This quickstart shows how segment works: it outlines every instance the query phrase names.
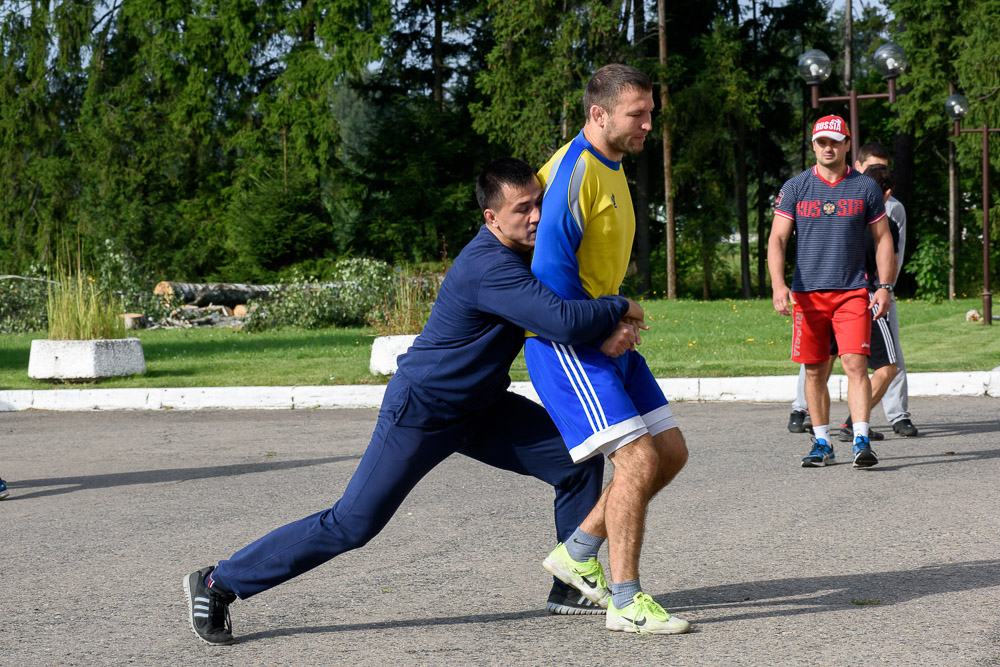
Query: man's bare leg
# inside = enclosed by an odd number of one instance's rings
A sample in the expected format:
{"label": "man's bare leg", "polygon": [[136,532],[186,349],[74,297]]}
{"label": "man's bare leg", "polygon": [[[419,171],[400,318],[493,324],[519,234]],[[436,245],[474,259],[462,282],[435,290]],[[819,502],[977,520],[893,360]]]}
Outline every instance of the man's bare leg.
{"label": "man's bare leg", "polygon": [[580,525],[579,528],[589,534],[606,540],[608,536],[605,520],[605,511],[608,494],[613,483],[609,483],[604,489],[602,493],[594,507]]}
{"label": "man's bare leg", "polygon": [[805,386],[805,395],[814,430],[819,426],[829,425],[830,396],[827,386],[834,359],[830,357],[827,361],[816,364],[805,364],[806,371]]}
{"label": "man's bare leg", "polygon": [[668,613],[648,595],[643,592],[639,580],[639,560],[645,527],[645,520],[649,501],[676,476],[686,463],[688,454],[680,429],[672,428],[655,436],[645,435],[617,450],[609,456],[615,467],[612,480],[594,509],[580,527],[600,533],[602,529],[608,536],[612,598],[609,602],[605,625],[608,630],[642,633],[665,634],[685,633],[691,628],[689,623]]}
{"label": "man's bare leg", "polygon": [[[683,436],[677,427],[651,437],[647,434],[612,453],[609,457],[615,467],[612,480],[592,512],[580,527],[586,531],[589,526],[599,531],[602,523],[608,539],[610,565],[612,581],[623,582],[637,579],[639,575],[638,566],[644,532],[646,511],[649,501],[676,476],[686,463],[688,454]],[[603,523],[597,514],[603,505]]]}
{"label": "man's bare leg", "polygon": [[898,373],[898,368],[896,364],[890,364],[875,370],[870,377],[872,397],[871,404],[871,408],[878,404],[884,396],[890,384]]}
{"label": "man's bare leg", "polygon": [[[647,433],[608,456],[615,465],[613,477],[588,515],[580,524],[579,530],[591,536],[607,540],[613,582],[631,582],[638,579],[638,563],[644,531],[646,511],[649,502],[658,491],[668,484],[686,463],[687,449],[679,429],[673,428],[652,437]],[[576,588],[591,601],[606,607],[603,577],[596,576],[598,565],[595,561],[588,562],[574,561],[565,546],[561,545],[543,561],[543,565],[564,582]]]}
{"label": "man's bare leg", "polygon": [[580,525],[580,529],[594,536],[609,539],[609,555],[613,580],[627,581],[638,577],[638,564],[648,503],[657,492],[669,484],[686,463],[688,454],[683,436],[677,427],[651,437],[647,434],[616,451],[609,457],[615,466],[612,479],[591,511]]}
{"label": "man's bare leg", "polygon": [[872,387],[867,371],[867,360],[864,354],[843,354],[841,358],[841,362],[848,379],[848,404],[852,419],[854,431],[854,441],[853,464],[855,468],[867,468],[878,464],[878,459],[870,447],[868,425],[872,403]]}
{"label": "man's bare leg", "polygon": [[847,399],[850,415],[854,423],[862,422],[867,423],[869,420],[872,402],[872,388],[867,369],[867,357],[862,354],[843,354],[840,358],[848,383]]}
{"label": "man's bare leg", "polygon": [[825,361],[815,364],[805,364],[805,374],[804,391],[807,404],[812,420],[813,447],[807,456],[802,459],[802,467],[822,467],[834,463],[834,452],[831,444],[829,420],[830,398],[827,384],[833,364],[834,358],[830,357]]}

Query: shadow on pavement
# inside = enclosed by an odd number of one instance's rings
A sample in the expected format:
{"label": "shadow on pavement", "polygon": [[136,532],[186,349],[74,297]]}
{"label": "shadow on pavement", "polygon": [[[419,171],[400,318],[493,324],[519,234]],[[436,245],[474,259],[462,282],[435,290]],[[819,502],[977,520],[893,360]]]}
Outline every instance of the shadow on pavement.
{"label": "shadow on pavement", "polygon": [[[826,612],[875,606],[887,606],[938,594],[994,587],[1000,585],[1000,559],[946,564],[909,570],[756,581],[680,591],[655,597],[665,608],[680,615],[684,612],[701,612],[693,630],[705,624]],[[516,621],[549,616],[545,610],[533,609],[520,612],[403,619],[370,623],[357,623],[281,628],[261,631],[237,637],[239,643],[285,636],[440,626]],[[688,600],[688,604],[679,604],[679,600]],[[722,612],[717,616],[710,616],[714,612]]]}
{"label": "shadow on pavement", "polygon": [[[866,606],[888,606],[938,594],[989,588],[1000,585],[1000,559],[942,564],[909,570],[757,581],[681,591],[657,597],[657,601],[672,612],[697,611],[707,614],[720,610],[721,615],[698,619],[698,624],[715,623],[862,608]],[[682,600],[688,600],[687,604],[678,604]]]}
{"label": "shadow on pavement", "polygon": [[[920,432],[919,438],[959,437],[963,436],[996,432],[1000,432],[1000,419],[979,421],[964,421],[945,423],[927,423],[917,424]],[[888,430],[891,435],[891,427]]]}
{"label": "shadow on pavement", "polygon": [[14,490],[36,487],[61,487],[25,493],[13,493],[3,502],[11,502],[78,491],[141,484],[154,484],[278,471],[353,460],[360,460],[360,454],[351,456],[330,457],[285,461],[269,461],[265,462],[191,468],[180,468],[91,475],[56,478],[49,478],[8,481],[8,487]]}
{"label": "shadow on pavement", "polygon": [[[887,471],[909,467],[953,463],[961,463],[971,461],[983,461],[1000,458],[1000,446],[996,449],[971,451],[954,450],[950,453],[944,453],[924,455],[900,456],[888,456],[880,457],[880,462],[878,466],[865,472],[879,471]],[[915,459],[911,462],[907,462],[908,459]]]}
{"label": "shadow on pavement", "polygon": [[261,639],[307,634],[323,634],[340,632],[380,630],[392,630],[404,628],[419,628],[423,627],[489,623],[546,617],[550,615],[547,611],[540,609],[534,609],[521,612],[514,612],[446,617],[436,617],[405,619],[368,623],[334,624],[321,626],[284,628],[261,631],[241,636],[237,635],[237,642],[242,643]]}

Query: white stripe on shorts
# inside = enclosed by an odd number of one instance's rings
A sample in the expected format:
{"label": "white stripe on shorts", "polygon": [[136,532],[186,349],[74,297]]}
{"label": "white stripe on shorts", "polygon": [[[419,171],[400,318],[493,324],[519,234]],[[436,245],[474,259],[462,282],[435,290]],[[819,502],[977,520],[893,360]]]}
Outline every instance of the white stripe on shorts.
{"label": "white stripe on shorts", "polygon": [[651,436],[655,436],[667,430],[678,427],[669,403],[641,416],[633,417],[600,432],[595,433],[570,451],[571,458],[577,463],[599,453],[608,456],[620,448],[632,442],[647,433]]}
{"label": "white stripe on shorts", "polygon": [[568,380],[579,400],[593,432],[598,432],[608,428],[607,419],[596,393],[572,346],[553,343],[553,348],[566,374]]}
{"label": "white stripe on shorts", "polygon": [[883,344],[886,351],[887,357],[890,364],[897,364],[897,357],[887,317],[885,317],[875,321],[875,323],[881,333],[884,342]]}
{"label": "white stripe on shorts", "polygon": [[[886,350],[886,355],[889,363],[894,364],[898,363],[896,351],[894,346],[888,319],[888,316],[873,321],[873,325],[877,326],[882,336],[884,349]],[[873,316],[879,312],[877,303],[872,310]],[[870,300],[874,299],[874,292],[869,291]]]}

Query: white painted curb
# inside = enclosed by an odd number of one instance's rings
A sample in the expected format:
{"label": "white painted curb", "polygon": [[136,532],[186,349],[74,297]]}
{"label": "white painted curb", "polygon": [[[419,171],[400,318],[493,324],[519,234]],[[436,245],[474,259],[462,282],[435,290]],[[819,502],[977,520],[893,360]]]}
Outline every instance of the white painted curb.
{"label": "white painted curb", "polygon": [[[383,385],[339,386],[106,389],[0,390],[0,411],[39,410],[132,410],[259,409],[378,408],[385,390]],[[670,401],[733,401],[790,403],[795,397],[797,376],[764,376],[760,377],[658,379],[658,383]],[[984,396],[1000,398],[1000,368],[992,371],[957,373],[909,373],[908,378],[909,396]],[[829,387],[832,401],[845,401],[847,382],[844,376],[836,375],[830,378]],[[529,382],[513,382],[511,390],[537,402],[538,398]]]}

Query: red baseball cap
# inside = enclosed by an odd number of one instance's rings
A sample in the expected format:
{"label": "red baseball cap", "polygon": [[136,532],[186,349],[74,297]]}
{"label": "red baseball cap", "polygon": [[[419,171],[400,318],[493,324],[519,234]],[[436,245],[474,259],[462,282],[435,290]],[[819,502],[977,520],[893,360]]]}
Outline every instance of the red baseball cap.
{"label": "red baseball cap", "polygon": [[841,117],[834,115],[830,115],[821,118],[816,122],[813,129],[812,140],[815,140],[820,137],[827,137],[839,142],[850,136],[848,125]]}

